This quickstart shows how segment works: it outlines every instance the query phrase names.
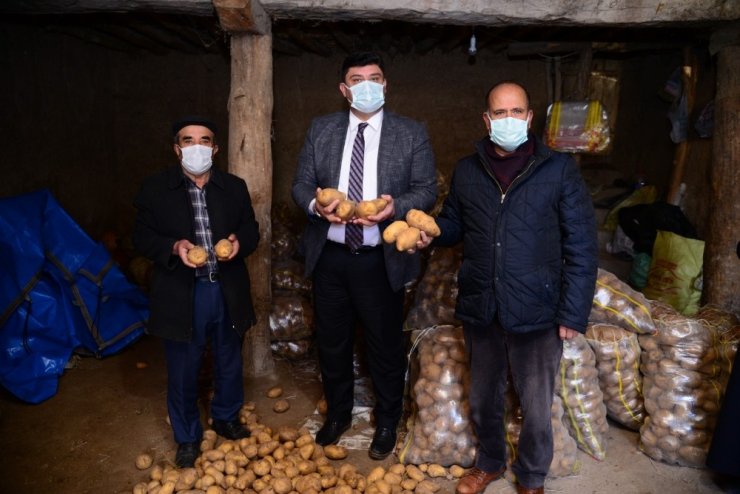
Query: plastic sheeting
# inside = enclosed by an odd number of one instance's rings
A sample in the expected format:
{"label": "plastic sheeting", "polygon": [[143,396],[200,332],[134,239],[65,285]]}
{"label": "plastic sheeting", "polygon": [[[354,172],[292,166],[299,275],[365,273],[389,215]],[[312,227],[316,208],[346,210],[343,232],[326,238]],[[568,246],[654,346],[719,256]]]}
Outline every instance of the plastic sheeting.
{"label": "plastic sheeting", "polygon": [[0,383],[17,397],[32,404],[41,402],[56,394],[58,381],[73,351],[80,351],[103,357],[121,350],[142,335],[148,315],[147,296],[127,280],[103,245],[92,240],[59,205],[47,189],[19,196],[0,199],[0,351]]}

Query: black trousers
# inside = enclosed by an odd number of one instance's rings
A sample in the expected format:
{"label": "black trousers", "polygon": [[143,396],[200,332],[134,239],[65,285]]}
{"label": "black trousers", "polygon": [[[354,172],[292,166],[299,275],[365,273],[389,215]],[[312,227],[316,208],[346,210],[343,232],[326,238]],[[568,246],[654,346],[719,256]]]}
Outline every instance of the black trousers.
{"label": "black trousers", "polygon": [[375,395],[374,417],[377,427],[395,428],[401,416],[406,362],[404,339],[402,328],[404,290],[392,291],[387,278],[382,247],[353,254],[343,245],[327,241],[313,274],[314,314],[323,387],[328,407],[327,420],[350,421],[354,398],[353,350],[357,323],[362,325],[366,346],[368,367]]}
{"label": "black trousers", "polygon": [[470,361],[471,379],[470,397],[471,417],[479,443],[476,466],[485,472],[495,472],[506,465],[505,427],[504,420],[504,400],[509,366],[514,387],[519,397],[523,418],[519,440],[517,457],[511,468],[519,483],[528,489],[543,486],[553,455],[551,412],[555,378],[562,353],[562,345],[556,325],[551,329],[521,334],[507,333],[496,323],[485,326],[463,325],[465,342]]}

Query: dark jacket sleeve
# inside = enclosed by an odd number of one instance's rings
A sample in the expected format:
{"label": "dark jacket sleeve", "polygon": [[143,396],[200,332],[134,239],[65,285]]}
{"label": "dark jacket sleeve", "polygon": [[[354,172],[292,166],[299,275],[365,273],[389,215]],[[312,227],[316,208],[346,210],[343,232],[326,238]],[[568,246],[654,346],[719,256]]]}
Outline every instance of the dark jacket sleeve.
{"label": "dark jacket sleeve", "polygon": [[172,254],[172,246],[180,239],[168,234],[159,223],[156,199],[160,194],[157,184],[162,180],[159,175],[148,179],[144,182],[135,199],[134,203],[136,210],[135,222],[132,241],[136,250],[161,267],[168,270],[173,270],[178,264],[178,258]]}
{"label": "dark jacket sleeve", "polygon": [[598,248],[595,216],[591,199],[585,184],[573,160],[569,159],[564,169],[559,214],[562,242],[563,272],[560,300],[556,321],[560,325],[585,333],[594,294],[598,263]]}

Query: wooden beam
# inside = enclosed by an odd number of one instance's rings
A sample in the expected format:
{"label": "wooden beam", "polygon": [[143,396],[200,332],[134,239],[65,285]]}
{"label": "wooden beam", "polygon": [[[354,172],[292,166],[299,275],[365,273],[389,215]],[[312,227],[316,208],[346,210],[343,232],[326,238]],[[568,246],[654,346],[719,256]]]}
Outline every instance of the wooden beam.
{"label": "wooden beam", "polygon": [[712,165],[710,169],[711,196],[704,262],[703,294],[705,302],[716,305],[732,313],[740,314],[740,261],[737,257],[737,244],[740,239],[740,202],[737,197],[740,186],[740,96],[740,45],[722,47],[718,50],[717,65],[717,81],[714,110],[713,150]]}
{"label": "wooden beam", "polygon": [[271,20],[259,0],[213,0],[213,5],[218,15],[220,23],[223,29],[230,33],[248,33],[264,35],[271,32]]}
{"label": "wooden beam", "polygon": [[271,311],[271,242],[272,232],[271,219],[273,167],[270,141],[273,105],[272,79],[273,75],[272,50],[272,36],[269,32],[264,35],[238,34],[231,37],[231,86],[228,105],[229,117],[229,170],[247,181],[260,232],[260,240],[257,250],[248,259],[253,299],[258,322],[246,335],[243,348],[245,371],[246,375],[257,376],[268,374],[275,369],[270,346],[269,316]]}

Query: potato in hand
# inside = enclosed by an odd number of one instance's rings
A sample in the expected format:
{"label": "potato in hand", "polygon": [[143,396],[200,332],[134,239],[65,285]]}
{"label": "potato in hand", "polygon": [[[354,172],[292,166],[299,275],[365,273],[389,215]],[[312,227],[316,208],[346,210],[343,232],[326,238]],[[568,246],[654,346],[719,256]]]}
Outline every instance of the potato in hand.
{"label": "potato in hand", "polygon": [[343,200],[347,198],[345,193],[333,188],[324,188],[319,191],[316,196],[316,200],[321,206],[325,207],[329,205],[336,200]]}
{"label": "potato in hand", "polygon": [[356,205],[354,201],[344,199],[340,201],[335,210],[334,214],[342,220],[347,221],[353,217],[355,213]]}
{"label": "potato in hand", "polygon": [[417,228],[420,230],[425,232],[429,237],[438,237],[442,232],[433,217],[420,210],[412,209],[407,212],[406,221],[409,226]]}
{"label": "potato in hand", "polygon": [[409,226],[405,221],[401,220],[397,220],[392,223],[384,230],[382,235],[383,239],[386,243],[394,243],[400,233],[408,228]]}

